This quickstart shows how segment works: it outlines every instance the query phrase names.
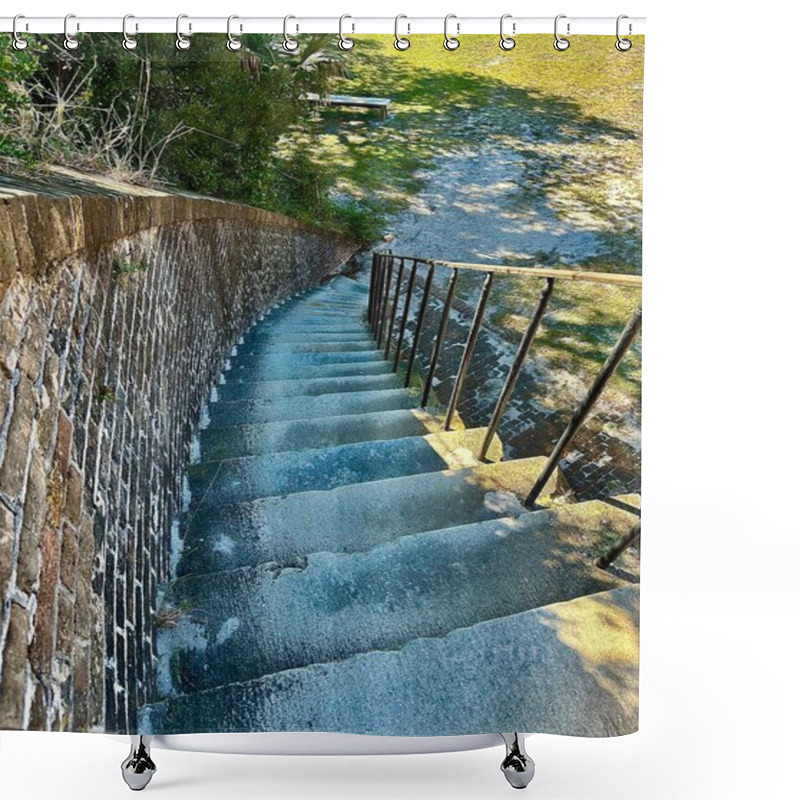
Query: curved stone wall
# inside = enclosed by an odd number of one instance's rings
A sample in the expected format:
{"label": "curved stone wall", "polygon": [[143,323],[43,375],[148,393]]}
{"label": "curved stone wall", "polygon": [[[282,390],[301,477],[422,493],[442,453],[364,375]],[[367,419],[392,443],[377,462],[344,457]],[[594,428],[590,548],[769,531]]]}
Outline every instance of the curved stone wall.
{"label": "curved stone wall", "polygon": [[0,597],[3,602],[0,635],[0,728],[132,731],[137,708],[150,700],[154,672],[153,637],[158,589],[168,577],[171,527],[181,507],[182,480],[203,402],[237,339],[262,310],[317,283],[357,249],[357,244],[261,210],[205,199],[140,189],[64,173],[36,180],[0,176]]}

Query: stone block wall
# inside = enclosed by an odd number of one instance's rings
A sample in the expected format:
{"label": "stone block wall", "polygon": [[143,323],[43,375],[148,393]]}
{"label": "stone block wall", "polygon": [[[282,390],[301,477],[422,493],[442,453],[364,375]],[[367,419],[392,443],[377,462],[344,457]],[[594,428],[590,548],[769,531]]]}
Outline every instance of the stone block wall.
{"label": "stone block wall", "polygon": [[258,210],[215,201],[140,190],[64,174],[39,182],[0,176],[0,645],[0,729],[135,731],[136,709],[152,698],[155,612],[159,587],[169,576],[171,525],[181,508],[182,480],[203,403],[233,344],[258,314],[281,299],[316,284],[356,250],[357,244]]}

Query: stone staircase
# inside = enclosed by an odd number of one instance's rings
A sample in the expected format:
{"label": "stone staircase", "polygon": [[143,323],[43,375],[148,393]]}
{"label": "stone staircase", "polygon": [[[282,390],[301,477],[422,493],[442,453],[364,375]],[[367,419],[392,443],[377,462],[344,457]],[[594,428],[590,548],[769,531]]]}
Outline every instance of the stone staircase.
{"label": "stone staircase", "polygon": [[529,730],[603,736],[635,729],[637,712],[638,588],[633,582],[593,567],[593,549],[626,533],[636,520],[635,497],[606,502],[550,503],[564,487],[558,476],[546,487],[540,510],[528,511],[521,502],[544,464],[543,457],[503,462],[501,442],[493,442],[488,463],[476,459],[485,429],[442,431],[439,416],[417,410],[414,394],[402,389],[365,323],[367,291],[360,283],[340,277],[271,311],[238,345],[200,437],[200,460],[190,469],[191,504],[184,521],[183,547],[175,579],[163,597],[158,638],[160,701],[140,710],[140,733],[315,730],[398,735],[436,735]]}

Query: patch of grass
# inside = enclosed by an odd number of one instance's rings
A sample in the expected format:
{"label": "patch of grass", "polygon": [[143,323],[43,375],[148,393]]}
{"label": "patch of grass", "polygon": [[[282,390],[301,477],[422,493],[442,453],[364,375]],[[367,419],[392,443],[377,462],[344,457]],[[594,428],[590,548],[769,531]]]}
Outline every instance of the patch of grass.
{"label": "patch of grass", "polygon": [[597,228],[608,237],[604,244],[615,261],[635,270],[639,264],[638,248],[619,249],[614,237],[628,241],[630,208],[638,206],[641,189],[641,112],[644,41],[637,37],[631,52],[621,54],[608,45],[608,37],[581,37],[580,44],[561,54],[555,51],[549,36],[522,36],[513,52],[499,52],[495,36],[473,36],[456,52],[445,51],[438,35],[415,36],[410,50],[398,54],[387,36],[356,36],[356,46],[348,56],[349,78],[336,80],[335,92],[391,97],[391,117],[382,123],[373,111],[324,107],[318,114],[316,126],[304,126],[283,143],[288,152],[299,148],[333,172],[334,195],[352,200],[382,219],[407,207],[425,183],[425,172],[439,156],[457,154],[485,140],[511,148],[524,157],[525,178],[517,190],[522,203],[531,195],[543,196],[559,217],[574,221],[590,213]]}
{"label": "patch of grass", "polygon": [[[632,50],[620,55],[606,37],[581,37],[566,53],[555,52],[551,36],[518,36],[515,50],[501,53],[495,36],[470,36],[456,52],[445,51],[438,35],[414,36],[411,49],[398,54],[388,36],[356,36],[356,47],[348,54],[349,79],[338,79],[333,91],[347,94],[391,97],[391,116],[384,122],[369,110],[324,108],[318,113],[316,125],[299,130],[287,148],[302,147],[319,164],[333,170],[333,195],[370,212],[380,222],[407,209],[429,180],[436,181],[435,169],[440,159],[467,157],[483,142],[514,151],[523,165],[523,176],[508,192],[523,214],[535,203],[543,203],[560,222],[595,233],[600,244],[596,255],[581,262],[582,267],[595,271],[637,273],[641,271],[641,201],[643,37],[635,37]],[[595,284],[559,283],[532,352],[588,383],[599,369],[640,298],[640,292]],[[525,328],[541,292],[541,281],[503,277],[494,282],[488,318],[500,327],[519,333]],[[640,396],[641,352],[638,342],[626,357],[608,388],[635,399]],[[560,266],[566,261],[556,248],[525,259],[505,258],[504,263],[525,266]],[[474,304],[483,276],[463,272],[459,282],[458,297]],[[435,258],[438,253],[414,253]]]}
{"label": "patch of grass", "polygon": [[[558,283],[532,347],[531,355],[545,359],[551,364],[580,377],[587,382],[595,376],[616,342],[623,328],[641,300],[641,290],[570,281]],[[524,331],[538,303],[543,281],[514,276],[508,276],[495,284],[495,309],[489,318],[497,325],[520,334]],[[638,400],[641,394],[641,346],[638,340],[631,348],[609,383],[608,389]]]}

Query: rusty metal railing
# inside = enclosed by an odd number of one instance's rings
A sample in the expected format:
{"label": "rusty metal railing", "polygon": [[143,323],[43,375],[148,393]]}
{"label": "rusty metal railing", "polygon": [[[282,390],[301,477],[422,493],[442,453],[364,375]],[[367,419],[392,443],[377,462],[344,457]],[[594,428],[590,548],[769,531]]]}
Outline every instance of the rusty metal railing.
{"label": "rusty metal railing", "polygon": [[[642,276],[617,273],[605,273],[568,269],[469,264],[434,260],[377,251],[373,255],[368,311],[368,320],[375,334],[378,345],[388,360],[394,345],[393,372],[398,373],[404,341],[410,323],[413,327],[412,344],[407,357],[404,385],[408,388],[412,379],[426,313],[429,307],[434,276],[437,269],[448,269],[450,275],[440,321],[432,346],[420,404],[423,409],[428,405],[459,277],[464,271],[483,273],[485,277],[447,405],[444,422],[445,431],[451,428],[476,346],[495,277],[505,275],[520,275],[532,280],[545,279],[545,285],[525,331],[496,403],[478,457],[485,461],[492,440],[497,432],[557,283],[564,281],[579,281],[633,289],[642,287]],[[601,395],[606,385],[639,334],[642,322],[642,310],[640,304],[629,320],[587,393],[578,405],[525,501],[527,507],[533,507],[571,442]],[[421,268],[427,271],[414,315],[415,289]],[[405,292],[401,290],[404,278],[407,282]]]}

